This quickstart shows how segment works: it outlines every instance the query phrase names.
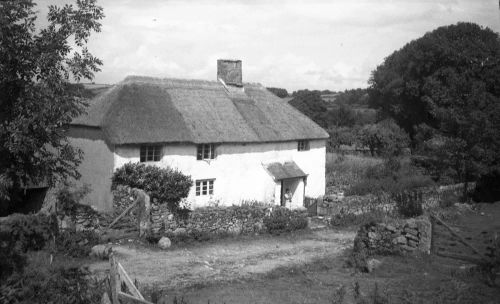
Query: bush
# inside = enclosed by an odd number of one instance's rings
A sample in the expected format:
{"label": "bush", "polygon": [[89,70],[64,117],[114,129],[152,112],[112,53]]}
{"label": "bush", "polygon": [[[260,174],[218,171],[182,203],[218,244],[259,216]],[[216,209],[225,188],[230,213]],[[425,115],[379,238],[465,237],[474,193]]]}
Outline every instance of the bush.
{"label": "bush", "polygon": [[51,303],[58,304],[75,303],[84,304],[99,303],[105,288],[104,281],[100,281],[90,278],[90,273],[87,269],[74,267],[68,268],[59,267],[57,268],[47,268],[40,265],[40,267],[27,267],[24,273],[15,273],[0,285],[0,303]]}
{"label": "bush", "polygon": [[419,216],[423,214],[423,197],[422,192],[418,191],[414,191],[410,192],[405,190],[404,192],[398,193],[392,195],[393,200],[396,202],[396,207],[398,211],[402,216],[407,218]]}
{"label": "bush", "polygon": [[289,232],[297,230],[304,229],[307,227],[307,219],[304,214],[297,211],[292,211],[285,207],[275,207],[269,215],[265,217],[263,221],[266,227],[268,232],[272,234],[279,234],[285,232]]}
{"label": "bush", "polygon": [[139,163],[128,163],[116,170],[112,178],[112,189],[115,190],[118,185],[125,185],[134,188],[138,188],[147,192],[153,200],[157,200],[159,204],[166,203],[169,210],[173,213],[177,213],[180,201],[187,196],[193,183],[191,178],[183,174],[179,171],[169,168],[160,168],[156,166],[151,166]]}
{"label": "bush", "polygon": [[500,201],[500,169],[496,169],[484,175],[482,175],[476,184],[475,190],[473,194],[473,200],[477,202],[493,202]]}
{"label": "bush", "polygon": [[8,231],[0,231],[0,282],[2,282],[14,272],[21,272],[26,264],[26,258],[15,245],[15,240],[12,239]]}
{"label": "bush", "polygon": [[56,248],[57,252],[67,256],[70,256],[75,258],[88,257],[91,251],[92,247],[98,244],[100,240],[99,236],[96,232],[92,231],[81,231],[63,230],[56,238]]}
{"label": "bush", "polygon": [[3,240],[20,251],[25,252],[29,250],[39,250],[43,248],[48,240],[56,236],[58,232],[58,226],[56,216],[35,215],[13,214],[3,220],[0,224],[0,231],[8,238]]}
{"label": "bush", "polygon": [[91,190],[87,184],[81,187],[77,187],[71,183],[65,183],[58,191],[56,194],[57,205],[57,209],[58,213],[59,213],[71,216],[75,216],[80,209],[85,209],[86,212],[92,214],[98,214],[91,206],[87,205],[80,204],[81,201]]}

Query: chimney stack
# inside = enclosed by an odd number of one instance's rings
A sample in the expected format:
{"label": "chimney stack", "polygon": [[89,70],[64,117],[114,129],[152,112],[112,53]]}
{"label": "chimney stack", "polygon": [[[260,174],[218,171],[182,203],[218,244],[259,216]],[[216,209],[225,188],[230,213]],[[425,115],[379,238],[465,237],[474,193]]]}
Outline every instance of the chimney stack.
{"label": "chimney stack", "polygon": [[217,79],[223,81],[226,85],[230,85],[239,87],[243,87],[242,80],[242,64],[241,60],[230,60],[218,59],[217,62]]}

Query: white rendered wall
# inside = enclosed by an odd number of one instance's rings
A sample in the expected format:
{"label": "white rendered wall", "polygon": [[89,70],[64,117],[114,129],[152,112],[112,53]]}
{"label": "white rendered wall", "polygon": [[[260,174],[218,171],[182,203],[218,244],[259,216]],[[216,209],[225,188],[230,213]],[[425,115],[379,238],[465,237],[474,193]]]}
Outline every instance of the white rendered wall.
{"label": "white rendered wall", "polygon": [[[246,200],[255,200],[263,202],[280,202],[275,200],[280,197],[278,184],[263,167],[263,163],[290,161],[294,161],[308,175],[305,190],[305,196],[316,197],[325,194],[325,159],[326,153],[325,140],[310,141],[310,151],[297,151],[297,141],[270,143],[244,144],[221,144],[216,147],[217,158],[210,160],[196,160],[196,145],[180,144],[176,145],[170,144],[163,147],[162,159],[158,162],[149,162],[155,166],[175,168],[192,177],[193,181],[203,179],[214,179],[214,196],[195,196],[195,188],[193,187],[188,197],[192,207],[206,206],[211,201],[226,205],[238,204]],[[115,146],[115,170],[128,162],[139,162],[140,146]]]}

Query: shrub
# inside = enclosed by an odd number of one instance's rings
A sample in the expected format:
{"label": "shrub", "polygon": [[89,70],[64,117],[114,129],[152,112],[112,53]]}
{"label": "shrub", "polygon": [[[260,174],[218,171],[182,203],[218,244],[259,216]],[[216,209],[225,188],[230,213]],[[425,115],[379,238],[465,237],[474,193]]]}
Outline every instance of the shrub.
{"label": "shrub", "polygon": [[56,249],[58,253],[76,258],[87,257],[90,253],[92,247],[98,244],[100,240],[99,236],[96,232],[92,231],[81,231],[63,230],[56,238]]}
{"label": "shrub", "polygon": [[396,207],[398,211],[402,216],[407,218],[419,216],[423,214],[423,197],[422,192],[418,191],[405,191],[400,193],[396,193],[392,195],[392,199],[396,202]]}
{"label": "shrub", "polygon": [[12,239],[7,231],[0,231],[0,282],[2,282],[14,272],[21,272],[26,264],[26,258],[14,244],[15,240]]}
{"label": "shrub", "polygon": [[57,235],[58,231],[57,219],[53,216],[14,214],[5,219],[1,224],[0,230],[3,231],[8,239],[1,241],[5,241],[22,252],[25,252],[29,250],[39,250],[43,248],[48,240]]}
{"label": "shrub", "polygon": [[157,200],[161,204],[165,202],[172,213],[177,213],[181,200],[187,196],[193,183],[191,178],[183,174],[179,171],[169,168],[160,168],[156,166],[151,166],[139,163],[128,163],[116,170],[112,178],[112,190],[116,189],[117,185],[125,185],[134,188],[138,188],[147,192],[153,200]]}
{"label": "shrub", "polygon": [[80,204],[81,201],[91,190],[87,184],[81,187],[76,187],[75,184],[69,183],[65,183],[58,191],[56,194],[57,206],[57,211],[66,215],[75,216],[79,209],[85,209],[86,212],[92,214],[97,214],[97,211],[93,210],[91,206],[87,205]]}
{"label": "shrub", "polygon": [[275,207],[272,211],[268,216],[264,217],[263,223],[266,227],[268,232],[272,234],[279,234],[285,232],[290,232],[296,230],[305,229],[307,226],[307,219],[304,214],[297,211],[292,211],[285,207]]}
{"label": "shrub", "polygon": [[500,169],[496,169],[484,175],[482,175],[476,184],[475,190],[473,194],[473,200],[477,202],[493,202],[500,201]]}
{"label": "shrub", "polygon": [[84,304],[99,303],[102,295],[105,290],[105,282],[90,278],[90,273],[87,269],[75,267],[67,268],[46,268],[42,266],[40,267],[27,267],[24,273],[15,273],[0,285],[0,303],[51,303],[58,304],[75,303]]}

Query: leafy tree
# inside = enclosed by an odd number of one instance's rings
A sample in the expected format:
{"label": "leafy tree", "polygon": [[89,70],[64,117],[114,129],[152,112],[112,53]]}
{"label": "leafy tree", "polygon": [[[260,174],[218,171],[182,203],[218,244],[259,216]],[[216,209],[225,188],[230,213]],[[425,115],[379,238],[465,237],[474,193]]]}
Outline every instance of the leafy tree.
{"label": "leafy tree", "polygon": [[357,134],[357,141],[359,146],[368,148],[372,156],[377,154],[389,157],[401,155],[406,147],[408,147],[409,140],[407,135],[393,120],[385,120],[376,124],[372,124],[366,125],[360,129]]}
{"label": "leafy tree", "polygon": [[356,130],[346,127],[333,127],[328,129],[328,132],[330,136],[329,140],[328,145],[329,150],[339,150],[342,145],[352,146],[355,142],[355,138]]}
{"label": "leafy tree", "polygon": [[267,91],[268,90],[275,95],[281,98],[284,98],[289,96],[288,92],[287,90],[283,88],[267,87]]}
{"label": "leafy tree", "polygon": [[294,107],[317,123],[319,125],[325,128],[328,126],[327,119],[327,107],[325,101],[322,99],[319,91],[314,91],[304,90],[302,91],[294,92],[294,97],[289,103]]}
{"label": "leafy tree", "polygon": [[467,181],[476,178],[489,168],[500,165],[500,76],[500,40],[498,34],[489,29],[470,23],[459,23],[455,25],[441,27],[408,44],[385,59],[384,63],[374,71],[370,80],[370,102],[381,109],[385,114],[394,118],[411,136],[414,148],[436,162],[445,165],[441,170],[449,170],[456,180],[464,182],[464,192],[467,187]]}
{"label": "leafy tree", "polygon": [[13,196],[16,191],[29,184],[47,183],[50,185],[67,176],[78,177],[76,169],[82,158],[82,152],[69,144],[64,128],[73,118],[83,113],[86,104],[81,97],[81,87],[70,85],[70,81],[91,80],[102,62],[87,50],[86,44],[92,32],[99,32],[101,28],[99,21],[104,17],[102,8],[96,5],[96,0],[77,0],[76,5],[49,6],[46,27],[38,29],[34,26],[37,18],[36,5],[33,0],[7,0],[0,3],[0,206],[4,206]]}

